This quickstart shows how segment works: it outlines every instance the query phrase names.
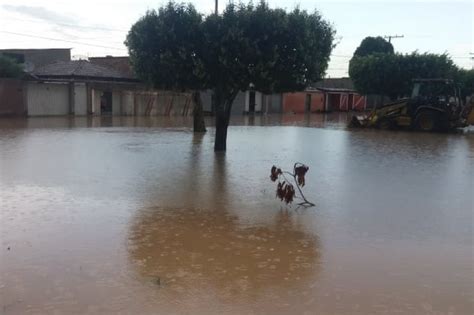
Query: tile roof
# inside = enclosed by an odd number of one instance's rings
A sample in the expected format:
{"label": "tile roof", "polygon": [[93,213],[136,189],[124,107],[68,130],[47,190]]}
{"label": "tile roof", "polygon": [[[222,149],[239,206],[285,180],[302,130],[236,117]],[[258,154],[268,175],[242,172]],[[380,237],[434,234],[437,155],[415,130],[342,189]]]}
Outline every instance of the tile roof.
{"label": "tile roof", "polygon": [[89,57],[89,60],[91,63],[106,67],[115,70],[132,78],[136,77],[135,76],[130,60],[129,56],[106,56],[104,57]]}
{"label": "tile roof", "polygon": [[312,83],[311,88],[320,89],[337,89],[354,90],[354,86],[352,80],[349,78],[327,78],[313,84]]}
{"label": "tile roof", "polygon": [[61,61],[50,64],[47,65],[34,70],[32,74],[40,78],[55,77],[80,77],[92,79],[96,79],[133,80],[134,78],[128,75],[113,69],[95,64],[85,60],[76,60],[74,61]]}

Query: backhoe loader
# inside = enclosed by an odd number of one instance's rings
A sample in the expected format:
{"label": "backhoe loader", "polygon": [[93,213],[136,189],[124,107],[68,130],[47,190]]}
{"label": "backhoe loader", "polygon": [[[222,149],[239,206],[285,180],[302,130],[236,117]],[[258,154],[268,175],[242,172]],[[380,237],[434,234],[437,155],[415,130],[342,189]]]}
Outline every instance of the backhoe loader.
{"label": "backhoe loader", "polygon": [[413,81],[413,88],[411,97],[398,100],[374,109],[368,116],[353,116],[349,126],[352,127],[371,127],[383,129],[388,129],[405,128],[424,131],[446,131],[467,126],[469,124],[474,124],[473,97],[468,104],[464,104],[459,88],[452,80],[442,79],[418,79]]}

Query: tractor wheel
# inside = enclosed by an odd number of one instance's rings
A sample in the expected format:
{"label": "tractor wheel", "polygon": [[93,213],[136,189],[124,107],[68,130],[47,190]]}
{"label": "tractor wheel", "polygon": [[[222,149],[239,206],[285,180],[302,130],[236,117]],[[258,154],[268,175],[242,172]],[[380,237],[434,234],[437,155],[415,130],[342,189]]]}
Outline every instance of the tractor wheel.
{"label": "tractor wheel", "polygon": [[437,130],[439,126],[439,119],[438,114],[432,111],[422,111],[416,116],[415,125],[416,129],[421,131],[425,131],[428,132]]}

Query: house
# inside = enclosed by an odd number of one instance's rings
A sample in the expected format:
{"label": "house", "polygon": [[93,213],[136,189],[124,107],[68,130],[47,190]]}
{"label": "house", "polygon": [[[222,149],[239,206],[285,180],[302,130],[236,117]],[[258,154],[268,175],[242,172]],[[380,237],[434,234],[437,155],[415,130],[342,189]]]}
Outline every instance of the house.
{"label": "house", "polygon": [[25,75],[23,80],[0,78],[0,115],[18,115],[39,116],[62,115],[147,115],[192,115],[192,102],[190,93],[178,93],[151,89],[135,78],[128,57],[93,57],[92,61],[82,60],[70,60],[70,49],[3,49],[0,53],[11,57],[25,65]]}
{"label": "house", "polygon": [[[234,101],[232,107],[232,115],[267,113],[277,113],[281,112],[281,94],[266,95],[257,91],[248,90],[250,91],[239,92]],[[90,57],[89,60],[91,63],[113,69],[130,76],[134,76],[132,65],[128,56],[121,56],[117,57],[111,56],[107,56],[103,57]],[[203,105],[204,111],[209,114],[215,113],[212,104],[212,90],[207,90],[200,93]]]}
{"label": "house", "polygon": [[117,71],[130,77],[135,77],[135,75],[131,63],[129,56],[114,56],[108,55],[104,57],[89,57],[88,60],[93,64],[108,68],[113,69]]}
{"label": "house", "polygon": [[32,116],[57,115],[142,115],[146,116],[161,115],[192,115],[191,97],[189,93],[177,93],[150,89],[137,79],[130,73],[118,71],[112,68],[104,67],[86,60],[67,61],[60,61],[38,68],[31,73],[31,77],[26,83],[26,93],[27,115]]}
{"label": "house", "polygon": [[150,89],[135,78],[115,70],[97,65],[85,60],[77,60],[75,61],[59,61],[40,67],[27,74],[23,80],[5,79],[0,79],[0,115],[53,116],[72,115],[78,116],[91,115],[133,115],[137,116],[170,115],[192,115],[192,102],[190,93],[177,93]]}
{"label": "house", "polygon": [[8,56],[14,59],[19,63],[24,65],[24,69],[27,73],[33,71],[38,68],[58,61],[62,61],[66,62],[71,60],[71,48],[54,48],[50,49],[0,49],[0,55]]}
{"label": "house", "polygon": [[[0,114],[10,114],[34,116],[59,115],[133,115],[137,116],[176,115],[186,116],[192,114],[193,105],[190,93],[183,93],[153,89],[137,79],[128,56],[118,56],[92,57],[87,60],[71,60],[71,50],[67,48],[59,49],[3,49],[0,53],[8,55],[25,64],[26,75],[24,80],[0,79]],[[250,85],[249,90],[238,93],[232,105],[232,115],[253,114],[322,112],[356,110],[366,109],[367,98],[356,93],[349,77],[339,79],[326,79],[311,86],[303,92],[276,94],[265,94],[255,90]],[[211,90],[201,92],[204,112],[214,113]]]}
{"label": "house", "polygon": [[350,78],[340,78],[336,79],[325,79],[312,85],[302,92],[284,93],[283,98],[282,112],[287,113],[305,113],[318,112],[347,111],[354,110],[361,111],[366,109],[367,101],[366,97],[357,93]]}
{"label": "house", "polygon": [[[240,91],[236,96],[233,102],[231,112],[232,115],[253,114],[261,114],[280,113],[282,104],[282,94],[266,94],[253,90],[248,90],[246,91]],[[214,109],[212,103],[212,90],[208,90],[201,93],[201,97],[203,104],[204,111],[210,114],[214,113]]]}

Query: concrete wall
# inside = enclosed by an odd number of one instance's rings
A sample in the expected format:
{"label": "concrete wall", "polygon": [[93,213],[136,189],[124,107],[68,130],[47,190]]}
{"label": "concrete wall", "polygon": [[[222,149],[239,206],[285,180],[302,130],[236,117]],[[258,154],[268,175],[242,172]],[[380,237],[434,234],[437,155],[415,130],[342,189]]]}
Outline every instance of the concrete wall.
{"label": "concrete wall", "polygon": [[149,116],[188,116],[192,115],[193,105],[190,93],[178,93],[166,91],[145,91],[122,91],[121,94],[122,109],[120,113],[124,115]]}
{"label": "concrete wall", "polygon": [[81,83],[77,83],[75,84],[74,85],[74,114],[78,116],[82,116],[87,115],[87,88],[85,84]]}
{"label": "concrete wall", "polygon": [[[241,115],[248,112],[249,106],[249,91],[244,92],[240,91],[236,96],[233,102],[232,106],[231,115]],[[208,112],[212,112],[212,90],[207,90],[200,93],[204,111]],[[264,98],[262,92],[256,92],[256,101],[255,112],[264,112],[265,110],[263,103]],[[275,102],[273,106],[279,108],[282,101],[278,101],[279,94],[276,94]]]}
{"label": "concrete wall", "polygon": [[[67,115],[73,112],[76,116],[91,115],[101,115],[101,97],[104,91],[112,91],[112,115],[117,116],[123,115],[146,116],[192,116],[194,105],[192,101],[191,93],[179,93],[167,91],[147,90],[139,90],[127,89],[123,86],[109,85],[89,83],[75,83],[72,85],[69,83],[43,83],[29,82],[27,102],[28,106],[28,115],[32,116],[43,115]],[[242,105],[233,107],[234,112],[242,114],[244,107],[244,97],[245,93],[241,93],[239,102]]]}
{"label": "concrete wall", "polygon": [[203,110],[206,112],[212,112],[212,92],[211,90],[207,90],[205,91],[201,91],[200,96],[201,94],[201,99],[203,106]]}
{"label": "concrete wall", "polygon": [[281,113],[282,111],[282,94],[272,94],[268,95],[264,95],[264,106],[263,110],[264,112],[269,114],[274,113]]}
{"label": "concrete wall", "polygon": [[239,92],[236,96],[234,100],[232,105],[231,114],[238,114],[242,115],[248,106],[248,99],[247,92]]}
{"label": "concrete wall", "polygon": [[283,96],[283,105],[282,105],[284,113],[304,113],[308,112],[307,103],[307,95],[310,95],[311,99],[310,108],[310,112],[315,112],[324,111],[324,93],[320,92],[315,92],[312,91],[308,92],[285,93]]}
{"label": "concrete wall", "polygon": [[91,89],[91,113],[93,115],[100,115],[101,113],[101,96],[103,92],[102,90],[96,89],[92,88],[94,89]]}
{"label": "concrete wall", "polygon": [[[255,91],[255,112],[262,112],[262,93],[257,91]],[[238,93],[243,95],[241,96],[244,97],[244,102],[245,106],[244,108],[244,112],[248,113],[249,112],[250,98],[250,91],[245,91],[247,92],[242,92]]]}
{"label": "concrete wall", "polygon": [[283,113],[304,113],[308,112],[306,104],[307,94],[311,95],[311,99],[310,112],[336,111],[340,111],[357,110],[361,111],[366,109],[366,97],[355,93],[337,92],[307,91],[304,92],[288,93],[283,94]]}
{"label": "concrete wall", "polygon": [[127,91],[122,91],[121,96],[122,115],[125,115],[130,116],[134,114],[134,95],[132,91],[129,91],[125,90]]}
{"label": "concrete wall", "polygon": [[69,84],[42,83],[30,82],[27,85],[27,110],[29,116],[66,115],[69,115]]}
{"label": "concrete wall", "polygon": [[119,115],[122,113],[121,98],[121,91],[119,90],[116,90],[112,91],[112,115]]}
{"label": "concrete wall", "polygon": [[23,83],[21,80],[11,79],[0,79],[0,115],[24,115],[26,111],[25,100],[25,91]]}

